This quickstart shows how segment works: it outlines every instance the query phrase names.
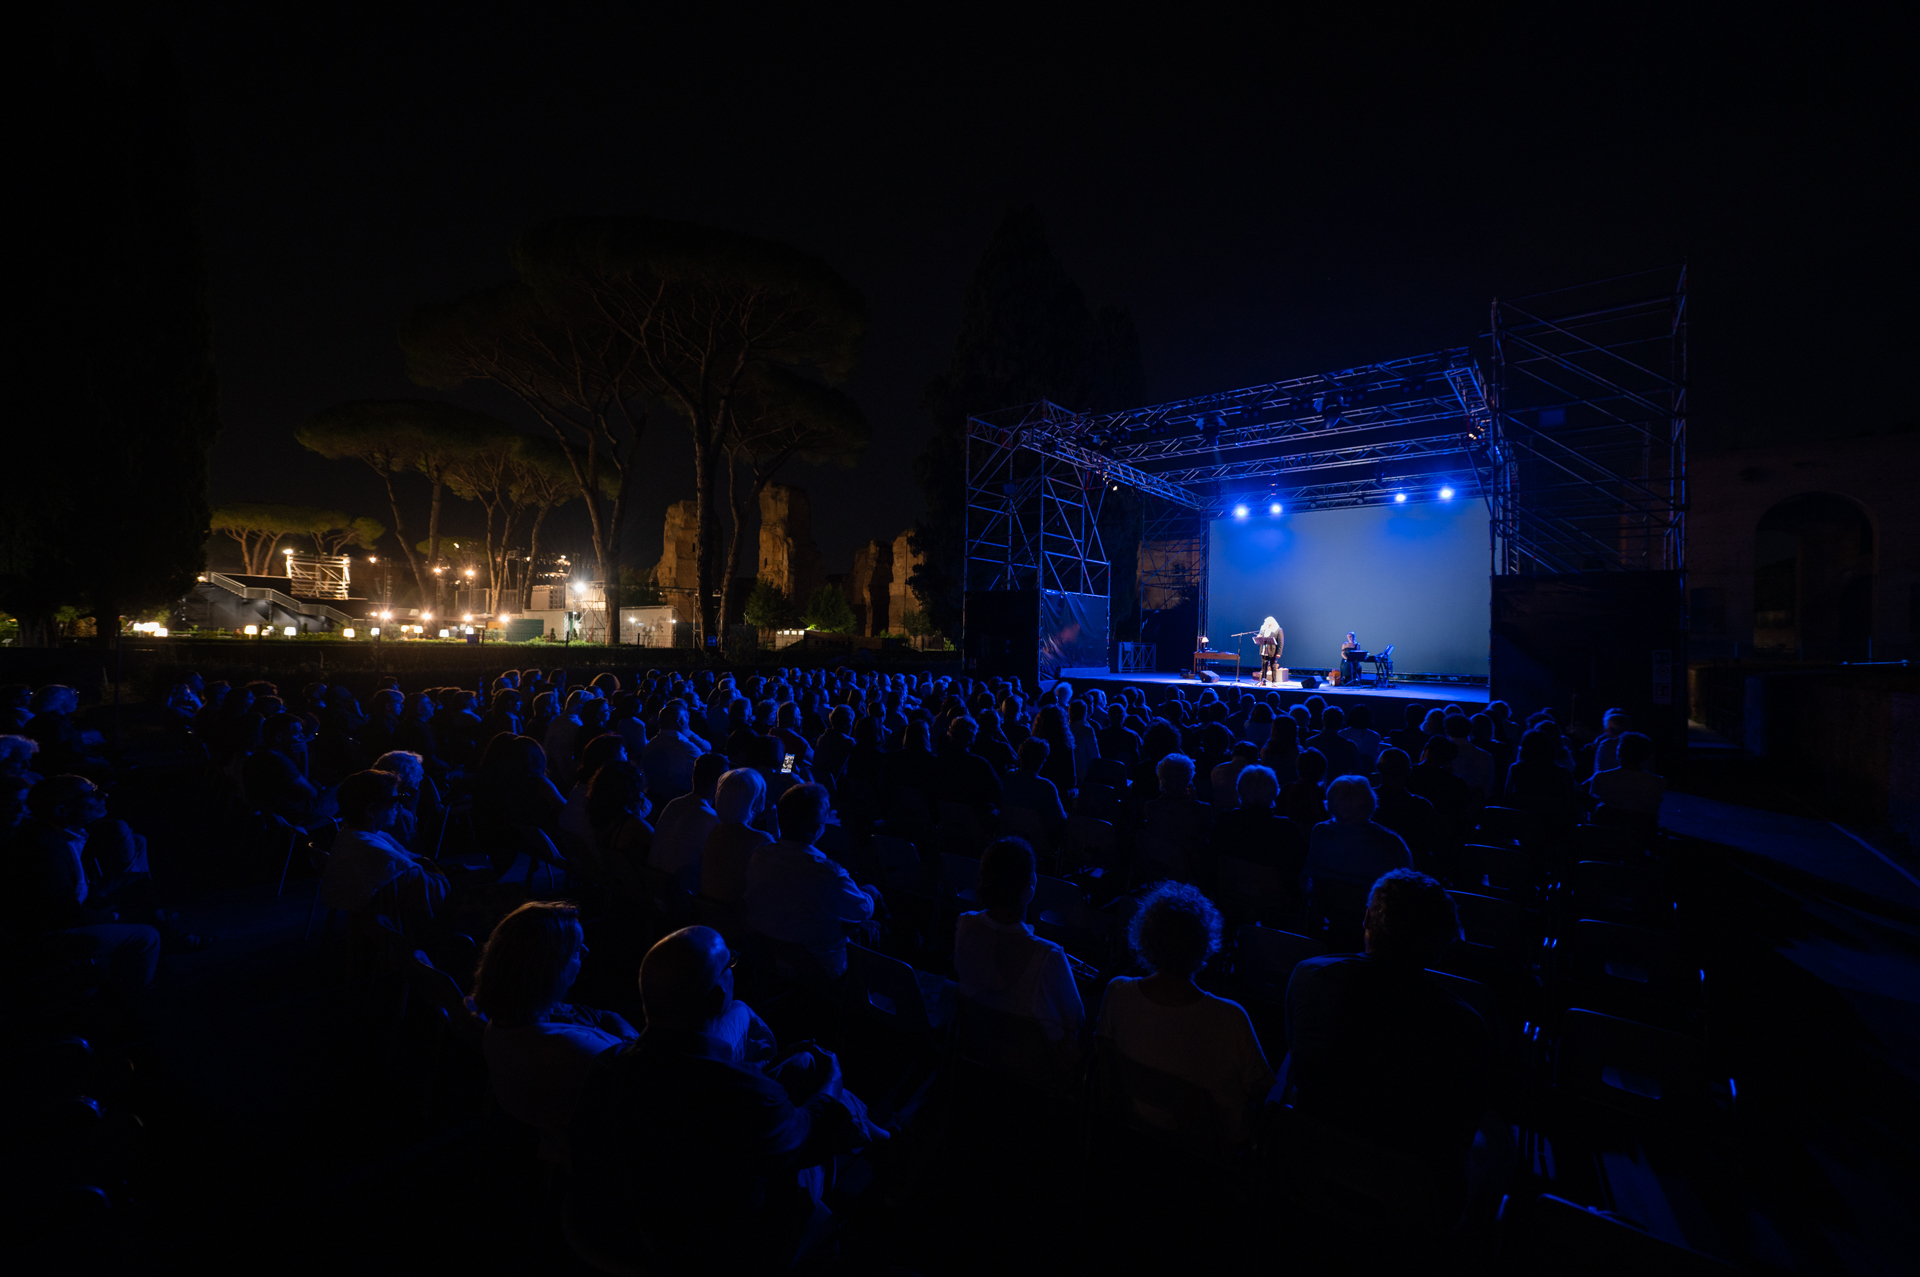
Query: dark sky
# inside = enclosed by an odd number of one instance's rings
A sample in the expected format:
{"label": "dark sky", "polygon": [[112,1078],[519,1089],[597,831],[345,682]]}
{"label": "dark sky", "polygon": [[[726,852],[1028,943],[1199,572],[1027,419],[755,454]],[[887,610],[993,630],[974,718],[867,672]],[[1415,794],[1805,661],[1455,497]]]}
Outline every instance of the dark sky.
{"label": "dark sky", "polygon": [[[343,399],[412,395],[393,333],[410,307],[502,280],[514,235],[556,214],[638,212],[710,222],[791,242],[826,258],[868,295],[874,326],[852,389],[875,425],[875,444],[857,471],[796,469],[784,479],[809,487],[828,571],[844,570],[857,543],[903,530],[921,509],[908,466],[929,430],[919,392],[949,358],[967,275],[1003,209],[1031,201],[1089,301],[1124,304],[1140,329],[1150,399],[1159,400],[1464,343],[1485,326],[1488,300],[1687,259],[1693,274],[1693,427],[1696,448],[1804,431],[1847,434],[1910,420],[1913,136],[1909,33],[1871,20],[1726,14],[1725,21],[1529,5],[1318,27],[1291,16],[1199,20],[1161,9],[1087,9],[1062,22],[993,7],[893,7],[840,18],[713,6],[608,10],[398,7],[358,20],[333,9],[204,15],[179,28],[180,58],[194,95],[225,434],[214,455],[214,498],[340,505],[387,520],[371,475],[303,452],[290,433],[307,414]],[[652,562],[665,504],[691,491],[690,447],[674,426],[655,433],[628,554]],[[513,418],[513,405],[476,394],[469,402]]]}

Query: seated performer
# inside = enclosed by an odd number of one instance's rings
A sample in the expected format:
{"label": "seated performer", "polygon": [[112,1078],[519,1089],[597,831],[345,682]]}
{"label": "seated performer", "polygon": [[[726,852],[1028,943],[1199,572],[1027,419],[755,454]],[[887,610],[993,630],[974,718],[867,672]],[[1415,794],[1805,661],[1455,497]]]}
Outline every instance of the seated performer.
{"label": "seated performer", "polygon": [[1284,645],[1284,632],[1274,617],[1267,616],[1256,634],[1256,645],[1261,657],[1260,681],[1270,683],[1278,681],[1278,664]]}
{"label": "seated performer", "polygon": [[1351,686],[1359,681],[1361,662],[1368,659],[1366,653],[1357,642],[1356,633],[1348,632],[1340,650],[1343,667],[1342,684]]}

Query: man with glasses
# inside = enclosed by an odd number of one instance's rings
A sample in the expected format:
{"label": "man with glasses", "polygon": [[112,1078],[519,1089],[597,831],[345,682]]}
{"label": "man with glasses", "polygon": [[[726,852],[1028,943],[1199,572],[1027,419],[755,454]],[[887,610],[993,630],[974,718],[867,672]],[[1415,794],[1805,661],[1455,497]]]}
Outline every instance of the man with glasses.
{"label": "man with glasses", "polygon": [[168,948],[190,952],[207,947],[213,938],[181,932],[173,914],[156,908],[143,842],[122,823],[107,819],[106,795],[86,777],[60,774],[38,782],[27,797],[32,819],[17,833],[13,849],[15,866],[26,889],[16,899],[15,923],[45,953],[70,960],[104,962],[113,986],[130,993],[151,985],[164,938]]}
{"label": "man with glasses", "polygon": [[721,936],[710,928],[690,926],[657,941],[641,963],[640,991],[648,1025],[635,1043],[600,1056],[583,1090],[572,1128],[574,1187],[567,1205],[568,1234],[580,1252],[667,1271],[783,1271],[829,1230],[831,1215],[821,1203],[830,1159],[888,1134],[868,1120],[865,1106],[844,1087],[837,1058],[817,1046],[807,1046],[768,1071],[740,1061],[725,1029],[733,1006],[733,957]]}
{"label": "man with glasses", "polygon": [[242,775],[246,798],[260,810],[278,816],[301,829],[310,829],[332,817],[336,809],[333,793],[318,789],[306,775],[305,724],[297,714],[282,712],[267,719],[262,728],[262,747],[250,755],[243,764]]}
{"label": "man with glasses", "polygon": [[433,861],[411,855],[391,834],[401,802],[395,774],[371,770],[354,773],[341,782],[336,795],[343,825],[324,871],[321,893],[328,907],[353,912],[367,909],[429,919],[443,910],[451,889],[449,879]]}

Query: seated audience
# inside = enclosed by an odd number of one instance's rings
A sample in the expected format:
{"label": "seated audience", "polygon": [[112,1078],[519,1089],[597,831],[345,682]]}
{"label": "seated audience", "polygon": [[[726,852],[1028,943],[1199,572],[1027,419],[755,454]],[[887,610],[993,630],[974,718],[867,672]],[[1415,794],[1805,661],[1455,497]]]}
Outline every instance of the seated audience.
{"label": "seated audience", "polygon": [[1238,804],[1237,779],[1243,770],[1258,763],[1259,750],[1251,741],[1241,740],[1234,743],[1227,758],[1212,769],[1209,777],[1210,805],[1222,816]]}
{"label": "seated audience", "polygon": [[694,766],[692,791],[669,802],[658,817],[647,862],[653,868],[675,875],[680,887],[697,894],[701,888],[702,857],[710,836],[720,823],[713,804],[718,783],[726,770],[727,757],[717,752],[700,755]]}
{"label": "seated audience", "polygon": [[1603,715],[1601,735],[1593,741],[1592,775],[1619,767],[1619,749],[1622,737],[1632,729],[1631,717],[1624,709],[1612,708]]}
{"label": "seated audience", "polygon": [[1416,866],[1433,866],[1446,857],[1452,849],[1449,832],[1432,803],[1407,788],[1412,767],[1408,756],[1396,747],[1381,751],[1377,761],[1378,779],[1374,820],[1401,837],[1414,857]]}
{"label": "seated audience", "polygon": [[319,789],[307,778],[305,764],[305,725],[298,715],[281,711],[262,723],[262,745],[247,757],[241,772],[247,800],[262,812],[273,814],[302,829],[316,828],[335,814],[334,796]]}
{"label": "seated audience", "polygon": [[1190,758],[1181,753],[1170,753],[1160,759],[1154,768],[1160,796],[1143,803],[1142,810],[1145,829],[1153,835],[1190,853],[1205,847],[1212,834],[1213,810],[1209,804],[1197,800],[1193,784],[1194,764]]}
{"label": "seated audience", "polygon": [[937,757],[934,767],[934,799],[962,804],[984,812],[998,805],[1002,795],[1002,783],[992,764],[974,749],[978,726],[971,717],[960,716],[952,719],[948,727],[946,749]]}
{"label": "seated audience", "polygon": [[588,803],[594,778],[603,767],[614,761],[627,761],[624,739],[610,732],[602,732],[591,739],[582,741],[574,773],[575,779],[559,817],[559,829],[589,844],[593,842],[594,830],[588,811]]}
{"label": "seated audience", "polygon": [[576,1245],[620,1268],[665,1272],[733,1273],[784,1271],[793,1265],[809,1240],[825,1236],[831,1217],[822,1204],[826,1161],[887,1133],[867,1121],[864,1105],[844,1087],[837,1058],[815,1046],[767,1071],[739,1062],[718,1029],[733,1003],[731,955],[718,932],[694,926],[671,934],[650,948],[640,968],[640,991],[648,1025],[636,1042],[599,1057],[587,1079],[572,1128],[573,1181],[566,1212]]}
{"label": "seated audience", "polygon": [[1506,774],[1503,801],[1505,805],[1537,813],[1554,826],[1563,827],[1578,822],[1584,810],[1584,800],[1573,773],[1558,763],[1559,743],[1557,733],[1531,728],[1521,737],[1517,758]]}
{"label": "seated audience", "polygon": [[497,923],[480,954],[471,1000],[488,1021],[482,1043],[491,1085],[502,1110],[539,1131],[541,1158],[565,1165],[565,1138],[586,1076],[597,1056],[639,1036],[629,1024],[616,1013],[568,1005],[562,1001],[578,974],[587,949],[576,908],[563,902],[532,901],[520,906]]}
{"label": "seated audience", "polygon": [[1596,821],[1620,823],[1649,830],[1657,826],[1665,785],[1663,778],[1644,769],[1653,752],[1651,739],[1642,733],[1628,731],[1621,733],[1614,751],[1617,766],[1596,772],[1586,784],[1587,792],[1599,806],[1595,814]]}
{"label": "seated audience", "polygon": [[1313,826],[1307,859],[1301,875],[1301,888],[1311,895],[1314,880],[1334,879],[1369,885],[1390,869],[1412,867],[1411,853],[1402,837],[1373,820],[1376,803],[1371,787],[1363,776],[1342,776],[1328,786],[1328,803],[1333,818]]}
{"label": "seated audience", "polygon": [[1294,969],[1286,994],[1287,1033],[1291,1049],[1286,1078],[1296,1111],[1321,1123],[1410,1155],[1429,1172],[1451,1215],[1465,1205],[1470,1153],[1487,1100],[1490,1038],[1482,1018],[1427,971],[1461,935],[1454,904],[1442,884],[1413,870],[1395,869],[1373,884],[1364,923],[1364,954],[1338,954],[1306,959]]}
{"label": "seated audience", "polygon": [[366,910],[393,915],[397,920],[415,919],[429,921],[444,907],[450,892],[449,879],[432,860],[410,854],[391,834],[401,803],[398,778],[390,773],[368,770],[347,777],[337,789],[342,825],[322,875],[321,896],[329,908],[353,912]]}
{"label": "seated audience", "polygon": [[656,734],[648,743],[638,761],[646,778],[649,795],[658,807],[692,790],[694,764],[699,756],[707,751],[705,744],[689,731],[689,713],[685,702],[672,700],[661,707],[656,722]]}
{"label": "seated audience", "polygon": [[[1222,919],[1212,903],[1193,886],[1171,882],[1158,885],[1143,898],[1129,926],[1128,939],[1134,953],[1150,974],[1142,978],[1118,977],[1107,986],[1096,1033],[1131,1062],[1174,1076],[1208,1090],[1215,1102],[1219,1122],[1214,1134],[1231,1144],[1244,1141],[1249,1134],[1252,1110],[1272,1086],[1273,1076],[1245,1010],[1238,1004],[1202,990],[1193,979],[1219,947]],[[1170,1128],[1177,1126],[1174,1116],[1136,1100],[1132,1112],[1139,1121]]]}
{"label": "seated audience", "polygon": [[1372,726],[1372,711],[1367,705],[1359,705],[1346,713],[1347,726],[1339,733],[1343,738],[1353,745],[1357,753],[1359,765],[1352,770],[1363,773],[1373,768],[1383,744],[1383,738]]}
{"label": "seated audience", "polygon": [[[1442,734],[1427,736],[1417,765],[1410,769],[1407,786],[1410,791],[1428,800],[1452,836],[1457,836],[1471,829],[1477,819],[1478,804],[1473,791],[1451,768],[1458,753],[1452,740]],[[1444,727],[1444,719],[1437,725]]]}
{"label": "seated audience", "polygon": [[1042,829],[1050,835],[1066,824],[1067,817],[1056,786],[1043,775],[1049,748],[1045,740],[1029,736],[1019,747],[1017,766],[1005,777],[1002,800],[1006,807],[1030,810],[1039,814]]}
{"label": "seated audience", "polygon": [[1237,778],[1236,807],[1222,814],[1215,828],[1212,844],[1215,863],[1224,857],[1279,870],[1290,894],[1306,855],[1305,831],[1284,816],[1277,806],[1278,782],[1272,771],[1264,766],[1252,766],[1242,769]]}
{"label": "seated audience", "polygon": [[1058,944],[1035,937],[1025,918],[1038,882],[1032,848],[1022,839],[1006,836],[990,844],[981,857],[976,891],[983,910],[960,915],[955,930],[955,967],[960,995],[994,1010],[1036,1021],[1048,1040],[1061,1046],[1061,1065],[1068,1068],[1078,1055],[1078,1035],[1086,1017],[1068,957]]}
{"label": "seated audience", "polygon": [[880,897],[877,887],[856,885],[845,869],[812,846],[825,830],[830,807],[824,788],[801,783],[782,795],[777,806],[780,840],[755,851],[749,863],[744,901],[751,927],[769,938],[803,946],[828,978],[839,979],[846,971],[847,926],[872,920]]}
{"label": "seated audience", "polygon": [[1472,742],[1472,720],[1466,715],[1453,715],[1446,719],[1447,736],[1456,751],[1452,770],[1467,786],[1474,806],[1484,805],[1495,791],[1495,767],[1492,755]]}
{"label": "seated audience", "polygon": [[649,863],[655,832],[648,820],[651,804],[645,792],[644,780],[637,766],[622,758],[603,765],[595,775],[585,805],[589,831],[588,843],[600,857],[616,856],[634,865]]}
{"label": "seated audience", "polygon": [[1362,760],[1357,749],[1343,734],[1345,730],[1345,713],[1338,706],[1328,706],[1321,714],[1322,728],[1308,742],[1308,747],[1318,751],[1327,759],[1325,775],[1334,777],[1359,773],[1370,768],[1371,760]]}
{"label": "seated audience", "polygon": [[775,840],[755,825],[765,808],[766,786],[760,774],[752,768],[738,768],[724,772],[716,786],[713,806],[717,824],[709,834],[701,854],[700,894],[727,904],[742,904],[746,891],[748,870],[755,853]]}
{"label": "seated audience", "polygon": [[1283,786],[1279,800],[1281,811],[1303,829],[1309,829],[1326,818],[1326,805],[1323,782],[1327,775],[1327,760],[1318,750],[1304,749],[1298,754],[1296,765],[1298,779]]}

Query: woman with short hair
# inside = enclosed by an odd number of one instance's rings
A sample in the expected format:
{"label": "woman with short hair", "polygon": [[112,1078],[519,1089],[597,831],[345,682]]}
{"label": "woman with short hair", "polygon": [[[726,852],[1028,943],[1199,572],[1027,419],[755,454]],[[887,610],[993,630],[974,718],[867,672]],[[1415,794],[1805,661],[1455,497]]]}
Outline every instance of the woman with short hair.
{"label": "woman with short hair", "polygon": [[775,841],[770,835],[753,825],[765,807],[766,783],[758,770],[748,767],[725,771],[716,787],[713,806],[719,824],[710,832],[701,856],[701,895],[723,903],[740,904],[744,902],[748,866],[756,850]]}
{"label": "woman with short hair", "polygon": [[[1244,1007],[1200,989],[1194,978],[1220,946],[1222,915],[1195,886],[1163,881],[1142,899],[1128,929],[1128,941],[1147,976],[1115,978],[1107,987],[1096,1034],[1128,1061],[1202,1087],[1215,1099],[1219,1121],[1212,1131],[1187,1133],[1213,1136],[1230,1143],[1242,1143],[1249,1134],[1253,1109],[1273,1084],[1273,1076]],[[1147,1125],[1180,1130],[1176,1116],[1137,1099],[1131,1104],[1134,1117]]]}

